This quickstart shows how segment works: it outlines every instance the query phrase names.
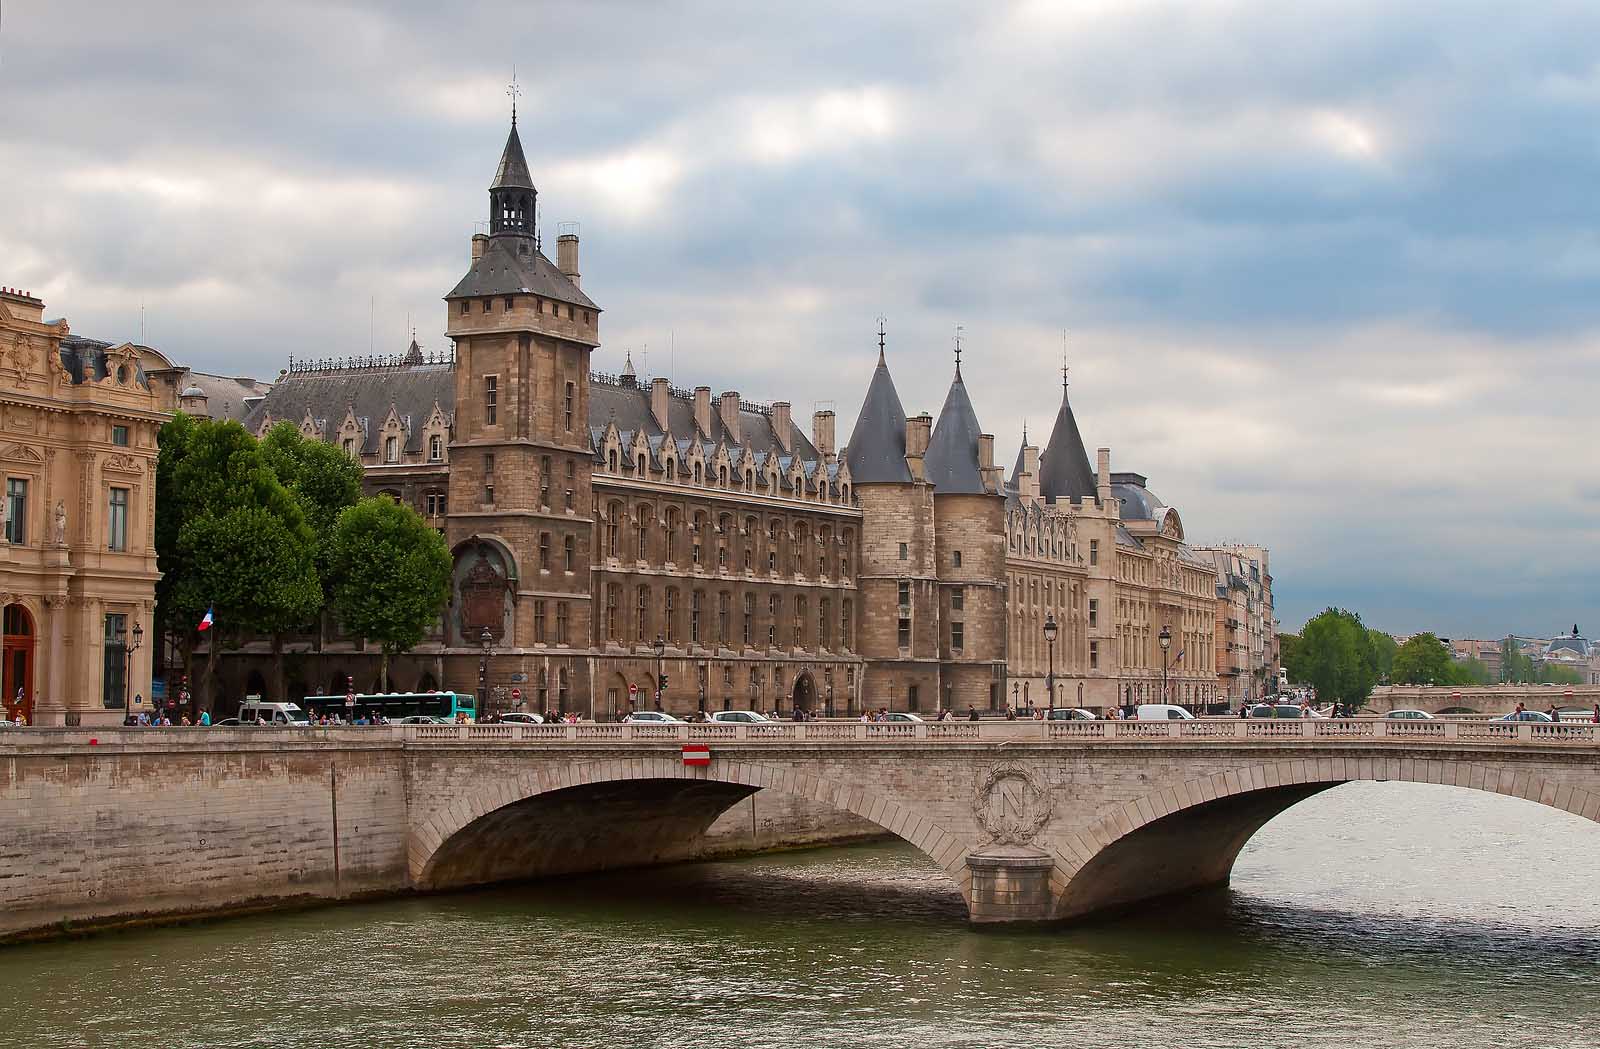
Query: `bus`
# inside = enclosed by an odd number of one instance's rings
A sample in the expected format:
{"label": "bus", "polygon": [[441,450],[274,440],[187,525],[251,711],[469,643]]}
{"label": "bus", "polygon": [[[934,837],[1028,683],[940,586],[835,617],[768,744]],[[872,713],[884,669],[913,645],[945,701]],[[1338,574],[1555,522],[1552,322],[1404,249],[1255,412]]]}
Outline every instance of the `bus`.
{"label": "bus", "polygon": [[418,693],[355,694],[353,707],[347,705],[347,695],[304,696],[303,706],[314,715],[338,714],[348,719],[379,714],[389,721],[397,721],[404,717],[420,715],[435,717],[447,721],[454,721],[463,714],[467,720],[475,719],[475,698],[472,694],[439,691]]}

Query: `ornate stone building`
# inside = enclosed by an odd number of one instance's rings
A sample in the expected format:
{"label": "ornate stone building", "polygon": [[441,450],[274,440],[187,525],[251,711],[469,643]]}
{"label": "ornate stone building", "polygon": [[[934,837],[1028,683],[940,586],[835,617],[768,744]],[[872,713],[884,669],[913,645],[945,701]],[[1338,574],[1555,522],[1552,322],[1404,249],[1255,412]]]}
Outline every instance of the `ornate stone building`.
{"label": "ornate stone building", "polygon": [[73,337],[65,320],[45,321],[41,300],[6,288],[0,291],[0,459],[4,472],[3,539],[0,545],[0,614],[3,619],[0,690],[8,717],[19,708],[34,724],[120,723],[133,696],[150,701],[134,683],[149,682],[156,559],[153,543],[156,435],[166,416],[141,367],[141,348],[128,344],[113,345]]}
{"label": "ornate stone building", "polygon": [[[1203,703],[1214,696],[1214,566],[1187,547],[1177,512],[1154,497],[1139,474],[1111,474],[1107,449],[1092,470],[1066,395],[1045,450],[1024,443],[1009,481],[994,460],[993,438],[980,427],[958,362],[940,417],[906,415],[890,374],[884,342],[847,450],[836,447],[834,413],[815,412],[808,433],[794,423],[789,402],[752,403],[735,391],[675,387],[664,379],[592,371],[602,310],[582,289],[576,228],[563,227],[552,263],[533,224],[537,197],[514,123],[490,189],[490,232],[473,236],[468,272],[445,298],[452,352],[428,356],[414,342],[402,356],[293,363],[243,420],[258,434],[285,420],[361,459],[368,493],[385,493],[414,507],[445,533],[456,560],[451,603],[435,636],[390,667],[398,687],[488,689],[485,709],[575,710],[604,719],[652,702],[658,672],[669,680],[661,704],[680,715],[701,708],[809,709],[843,715],[881,706],[915,711],[1045,705],[1053,655],[1056,704],[1097,708],[1161,697],[1160,632],[1169,627],[1168,694],[1174,702]],[[301,692],[343,692],[347,673],[363,688],[375,687],[377,654],[324,626],[289,645]],[[264,644],[224,661],[229,692],[259,691],[267,679]],[[1043,635],[1047,618],[1059,626],[1053,650]]]}

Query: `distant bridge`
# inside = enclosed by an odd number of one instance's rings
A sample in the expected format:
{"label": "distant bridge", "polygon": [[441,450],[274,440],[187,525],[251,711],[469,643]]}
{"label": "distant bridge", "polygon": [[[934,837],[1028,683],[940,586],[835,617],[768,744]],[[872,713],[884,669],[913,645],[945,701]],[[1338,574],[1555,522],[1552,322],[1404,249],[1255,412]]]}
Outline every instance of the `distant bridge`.
{"label": "distant bridge", "polygon": [[1435,714],[1447,711],[1480,714],[1503,714],[1514,710],[1519,702],[1529,709],[1544,711],[1553,704],[1558,707],[1592,709],[1600,700],[1600,685],[1495,685],[1491,686],[1380,686],[1375,688],[1364,707],[1380,714],[1397,709],[1420,709]]}
{"label": "distant bridge", "polygon": [[679,860],[720,813],[759,790],[794,795],[870,820],[926,853],[960,889],[974,923],[1070,919],[1226,881],[1242,847],[1263,824],[1301,799],[1354,780],[1432,783],[1503,794],[1600,821],[1600,726],[1448,721],[1404,723],[1369,720],[1206,720],[1187,722],[780,723],[769,725],[493,725],[323,729],[32,731],[0,736],[0,934],[71,919],[232,906],[251,899],[436,889]]}

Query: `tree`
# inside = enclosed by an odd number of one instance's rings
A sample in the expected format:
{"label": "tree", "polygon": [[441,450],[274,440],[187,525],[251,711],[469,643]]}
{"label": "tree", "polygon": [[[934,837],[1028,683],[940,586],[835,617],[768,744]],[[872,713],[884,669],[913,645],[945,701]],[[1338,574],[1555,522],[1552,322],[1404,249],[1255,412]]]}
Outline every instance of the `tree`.
{"label": "tree", "polygon": [[[260,444],[263,461],[295,499],[312,531],[315,546],[314,559],[324,606],[332,602],[330,549],[333,532],[340,514],[360,499],[362,470],[358,462],[339,448],[318,440],[305,438],[293,423],[281,422],[271,428]],[[287,629],[272,634],[274,670],[273,695],[279,700],[287,698],[284,646]],[[294,623],[288,629],[304,625]]]}
{"label": "tree", "polygon": [[1488,685],[1493,683],[1493,677],[1486,664],[1475,658],[1452,663],[1452,679],[1450,683],[1455,685],[1476,686]]}
{"label": "tree", "polygon": [[1536,675],[1531,659],[1523,653],[1513,637],[1507,637],[1501,644],[1501,667],[1500,680],[1504,683],[1531,683],[1535,681]]}
{"label": "tree", "polygon": [[1277,634],[1279,650],[1279,662],[1290,682],[1306,682],[1302,660],[1301,640],[1298,634]]}
{"label": "tree", "polygon": [[306,622],[319,608],[321,594],[314,563],[314,537],[298,504],[263,461],[258,442],[235,421],[192,420],[180,413],[161,430],[157,485],[157,554],[163,577],[158,591],[162,624],[178,638],[186,666],[191,667],[197,625],[208,608],[215,612],[208,660],[197,690],[202,703],[209,709],[221,650],[253,634],[272,634]]}
{"label": "tree", "polygon": [[1301,631],[1297,654],[1300,665],[1299,678],[1311,684],[1321,699],[1330,700],[1357,710],[1368,697],[1377,678],[1375,653],[1372,640],[1357,614],[1341,609],[1330,607],[1309,621]]}
{"label": "tree", "polygon": [[1436,635],[1426,632],[1412,637],[1399,647],[1394,657],[1391,679],[1395,684],[1412,685],[1439,685],[1456,683],[1450,651]]}
{"label": "tree", "polygon": [[335,610],[347,630],[382,646],[381,688],[387,691],[389,658],[418,644],[438,619],[448,599],[451,559],[442,536],[411,509],[384,497],[364,499],[340,514],[332,535],[330,555]]}
{"label": "tree", "polygon": [[1392,636],[1385,632],[1370,627],[1367,632],[1374,651],[1376,672],[1379,681],[1392,681],[1394,658],[1399,647]]}

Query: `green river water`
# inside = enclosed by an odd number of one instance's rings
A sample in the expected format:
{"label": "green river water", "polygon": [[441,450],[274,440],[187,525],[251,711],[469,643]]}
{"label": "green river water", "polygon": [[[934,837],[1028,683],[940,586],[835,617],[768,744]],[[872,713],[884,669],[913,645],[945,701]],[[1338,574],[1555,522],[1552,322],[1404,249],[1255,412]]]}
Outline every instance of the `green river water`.
{"label": "green river water", "polygon": [[874,844],[218,921],[0,950],[0,1047],[440,1047],[472,1049],[551,1047],[1248,1047],[1600,1047],[1600,826],[1531,804],[1462,790],[1406,784],[1352,784],[1304,802],[1267,826],[1241,856],[1231,889],[1089,927],[1009,933],[969,931],[960,899],[935,867],[904,844]]}

